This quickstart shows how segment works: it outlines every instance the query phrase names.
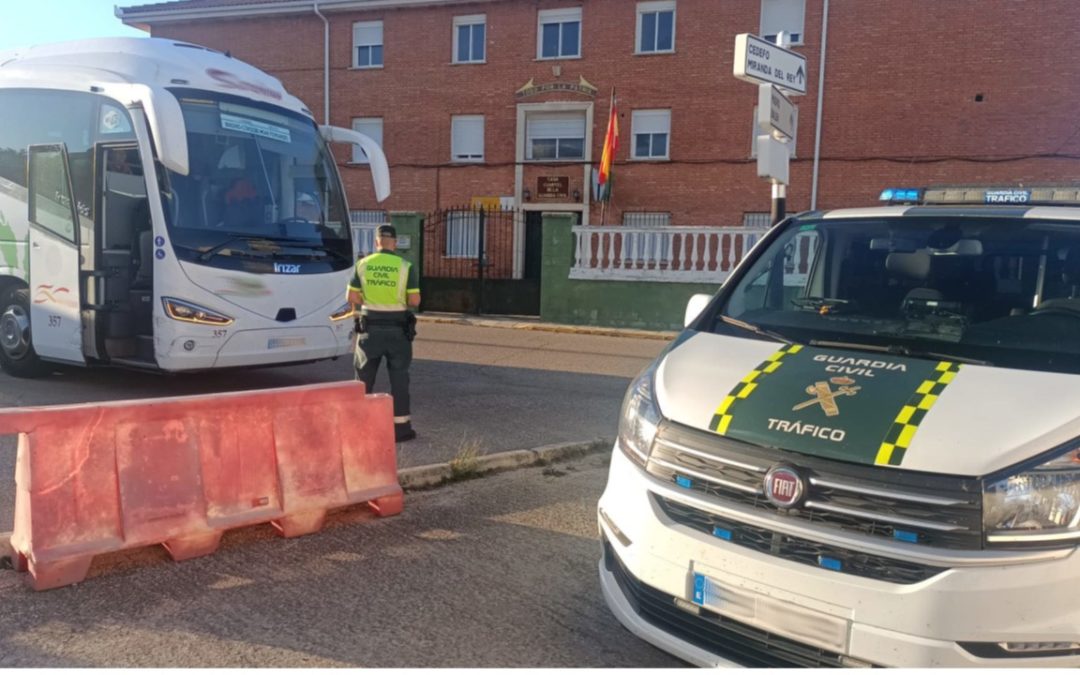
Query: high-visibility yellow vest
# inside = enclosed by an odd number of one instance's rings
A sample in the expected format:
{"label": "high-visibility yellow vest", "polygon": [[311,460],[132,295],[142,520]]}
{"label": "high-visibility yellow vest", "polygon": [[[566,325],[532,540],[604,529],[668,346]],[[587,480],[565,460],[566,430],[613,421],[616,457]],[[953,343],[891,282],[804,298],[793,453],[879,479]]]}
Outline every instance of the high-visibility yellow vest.
{"label": "high-visibility yellow vest", "polygon": [[408,310],[407,297],[408,292],[417,293],[420,289],[409,289],[408,285],[411,263],[391,252],[377,252],[367,256],[356,263],[354,275],[348,289],[361,292],[363,296],[363,308],[368,311],[385,312],[399,312]]}

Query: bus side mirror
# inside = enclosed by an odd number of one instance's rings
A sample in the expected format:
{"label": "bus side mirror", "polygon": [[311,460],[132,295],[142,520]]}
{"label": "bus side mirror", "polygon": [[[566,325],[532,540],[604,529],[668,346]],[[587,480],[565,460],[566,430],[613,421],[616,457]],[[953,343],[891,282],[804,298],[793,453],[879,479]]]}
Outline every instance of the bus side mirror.
{"label": "bus side mirror", "polygon": [[319,130],[326,141],[352,144],[360,147],[368,159],[373,181],[376,198],[380,203],[390,195],[391,190],[389,170],[385,155],[377,142],[365,135],[351,129],[322,125]]}
{"label": "bus side mirror", "polygon": [[695,294],[689,301],[686,308],[684,319],[684,327],[688,327],[692,323],[693,323],[710,302],[712,298],[709,294]]}

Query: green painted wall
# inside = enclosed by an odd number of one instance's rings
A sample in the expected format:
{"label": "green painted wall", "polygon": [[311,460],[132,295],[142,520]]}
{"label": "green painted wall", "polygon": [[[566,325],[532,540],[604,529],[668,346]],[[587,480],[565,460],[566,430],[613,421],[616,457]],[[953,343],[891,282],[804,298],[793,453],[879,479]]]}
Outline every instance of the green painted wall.
{"label": "green painted wall", "polygon": [[560,213],[545,213],[543,217],[543,255],[541,301],[541,319],[546,322],[570,324],[662,330],[678,330],[682,328],[685,308],[691,296],[697,293],[714,294],[719,286],[713,284],[691,284],[662,282],[573,280],[568,278],[573,256],[572,216]]}

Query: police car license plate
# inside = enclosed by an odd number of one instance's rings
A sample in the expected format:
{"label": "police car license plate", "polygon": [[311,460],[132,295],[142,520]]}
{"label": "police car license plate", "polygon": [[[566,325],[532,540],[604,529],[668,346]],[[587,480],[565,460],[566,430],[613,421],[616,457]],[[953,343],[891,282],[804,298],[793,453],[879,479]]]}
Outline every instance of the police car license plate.
{"label": "police car license plate", "polygon": [[693,590],[691,600],[694,604],[726,616],[799,641],[842,653],[847,651],[850,621],[802,606],[722,584],[706,575],[693,572]]}

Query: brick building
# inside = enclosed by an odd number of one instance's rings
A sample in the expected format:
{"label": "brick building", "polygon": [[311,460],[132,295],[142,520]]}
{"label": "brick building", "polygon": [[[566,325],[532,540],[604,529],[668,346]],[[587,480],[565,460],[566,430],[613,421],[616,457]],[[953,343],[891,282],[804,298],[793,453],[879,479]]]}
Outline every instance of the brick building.
{"label": "brick building", "polygon": [[[191,41],[225,51],[275,74],[324,119],[324,19],[328,22],[330,123],[361,129],[381,140],[391,164],[394,192],[387,204],[375,205],[364,165],[338,152],[353,208],[427,211],[483,198],[501,199],[525,210],[577,210],[585,223],[599,224],[601,211],[591,198],[591,171],[598,161],[614,86],[622,135],[606,223],[633,223],[648,211],[652,222],[679,225],[737,225],[769,209],[770,187],[756,176],[752,147],[756,87],[731,76],[735,34],[790,32],[809,65],[808,95],[797,97],[799,130],[788,193],[789,210],[867,204],[884,185],[954,182],[1080,181],[1080,52],[1068,47],[1080,22],[1080,4],[1074,0],[830,0],[345,0],[181,0],[118,9],[123,22],[146,27],[153,35]],[[815,195],[815,134],[821,131]]]}

